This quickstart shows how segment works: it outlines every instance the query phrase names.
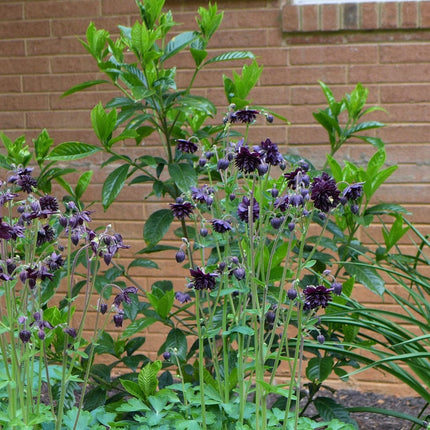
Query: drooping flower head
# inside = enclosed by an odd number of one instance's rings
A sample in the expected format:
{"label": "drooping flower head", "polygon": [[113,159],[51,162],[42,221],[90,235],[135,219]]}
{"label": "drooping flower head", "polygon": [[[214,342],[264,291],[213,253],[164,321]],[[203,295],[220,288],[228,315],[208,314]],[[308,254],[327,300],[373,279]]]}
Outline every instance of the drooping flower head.
{"label": "drooping flower head", "polygon": [[268,137],[264,142],[262,141],[260,145],[254,147],[254,150],[258,152],[260,156],[266,163],[270,165],[275,166],[279,165],[283,160],[283,158],[278,149],[277,144],[271,142],[271,141]]}
{"label": "drooping flower head", "polygon": [[9,178],[8,182],[12,183],[16,183],[23,191],[29,193],[33,192],[33,189],[37,187],[37,180],[31,176],[31,171],[32,173],[33,168],[18,168],[15,173]]}
{"label": "drooping flower head", "polygon": [[186,217],[190,217],[193,212],[193,206],[190,202],[184,201],[184,199],[180,197],[178,197],[175,203],[170,203],[171,210],[174,216],[180,220],[186,219],[184,218]]}
{"label": "drooping flower head", "polygon": [[237,168],[241,171],[245,173],[251,173],[255,171],[261,163],[260,157],[259,153],[255,151],[251,153],[247,146],[241,146],[238,151],[235,157],[235,164]]}
{"label": "drooping flower head", "polygon": [[359,199],[362,195],[363,191],[363,182],[359,183],[357,183],[349,185],[343,190],[343,196],[348,200],[355,201]]}
{"label": "drooping flower head", "polygon": [[340,197],[339,199],[340,192],[334,179],[329,176],[326,172],[323,172],[321,176],[314,178],[313,182],[311,186],[311,198],[314,202],[314,206],[318,209],[325,213],[336,207],[340,202]]}
{"label": "drooping flower head", "polygon": [[220,219],[214,219],[209,222],[212,224],[212,225],[215,232],[220,233],[224,233],[230,230],[232,230],[232,226],[231,225],[228,221]]}
{"label": "drooping flower head", "polygon": [[310,182],[310,181],[309,177],[306,172],[302,167],[297,167],[294,171],[285,173],[284,176],[286,178],[288,187],[294,190],[301,187],[308,187]]}
{"label": "drooping flower head", "polygon": [[243,110],[238,110],[230,114],[229,119],[231,123],[244,123],[249,124],[255,121],[256,120],[256,116],[260,114],[261,113],[257,110],[251,109],[241,109]]}
{"label": "drooping flower head", "polygon": [[327,289],[324,285],[315,286],[311,285],[304,289],[303,293],[305,298],[304,301],[304,310],[311,310],[319,308],[319,307],[326,308],[332,299],[331,294],[331,289]]}
{"label": "drooping flower head", "polygon": [[216,284],[216,277],[219,277],[218,273],[205,273],[201,268],[197,267],[196,269],[190,269],[190,273],[193,279],[189,285],[192,288],[196,290],[211,290],[215,288]]}
{"label": "drooping flower head", "polygon": [[[239,219],[247,223],[249,222],[249,214],[251,203],[249,198],[245,196],[244,196],[241,202],[239,203],[237,212]],[[252,206],[251,210],[252,214],[252,220],[254,221],[258,219],[259,217],[260,210],[259,205],[255,198],[253,198]]]}
{"label": "drooping flower head", "polygon": [[177,147],[176,147],[179,151],[187,153],[193,153],[197,151],[198,147],[195,143],[189,140],[183,139],[177,139]]}
{"label": "drooping flower head", "polygon": [[113,302],[116,307],[120,306],[122,302],[124,302],[128,304],[131,304],[131,299],[129,295],[130,294],[136,294],[138,290],[137,289],[136,287],[127,287],[121,291],[121,293],[116,296]]}
{"label": "drooping flower head", "polygon": [[205,185],[200,188],[195,187],[191,187],[191,195],[192,199],[200,203],[206,203],[207,206],[209,209],[213,202],[213,198],[212,196],[214,192],[213,188],[209,187]]}
{"label": "drooping flower head", "polygon": [[179,302],[183,304],[191,301],[191,298],[189,294],[187,293],[183,293],[178,291],[178,292],[175,293],[175,299],[179,301]]}

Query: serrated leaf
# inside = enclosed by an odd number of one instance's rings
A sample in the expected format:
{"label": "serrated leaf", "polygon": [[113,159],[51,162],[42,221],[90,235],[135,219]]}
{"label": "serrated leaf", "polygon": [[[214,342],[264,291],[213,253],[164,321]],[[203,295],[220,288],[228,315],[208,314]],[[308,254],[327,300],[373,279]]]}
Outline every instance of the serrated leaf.
{"label": "serrated leaf", "polygon": [[129,166],[128,164],[124,164],[113,171],[109,174],[104,183],[102,189],[102,203],[105,210],[111,205],[122,189],[126,181],[128,172]]}
{"label": "serrated leaf", "polygon": [[172,222],[174,218],[171,210],[167,209],[162,209],[157,211],[150,215],[144,226],[143,237],[146,243],[151,245],[155,245],[162,239],[169,229]]}
{"label": "serrated leaf", "polygon": [[158,386],[158,380],[157,376],[159,371],[160,371],[162,366],[161,361],[158,360],[152,363],[149,363],[140,370],[138,377],[138,385],[144,395],[146,399],[155,393]]}
{"label": "serrated leaf", "polygon": [[87,157],[101,150],[99,147],[90,144],[79,142],[64,142],[55,147],[49,154],[47,158],[54,161],[70,161],[79,159]]}
{"label": "serrated leaf", "polygon": [[144,399],[145,397],[144,393],[140,385],[135,382],[128,380],[120,378],[119,380],[126,391],[130,394],[139,399]]}
{"label": "serrated leaf", "polygon": [[252,52],[248,51],[232,51],[217,56],[210,59],[204,63],[204,66],[213,63],[225,61],[230,61],[246,59],[255,59],[255,55]]}
{"label": "serrated leaf", "polygon": [[195,169],[191,165],[182,163],[180,164],[170,164],[168,167],[169,173],[171,177],[180,190],[184,192],[188,192],[192,186],[195,186],[197,181],[197,175]]}

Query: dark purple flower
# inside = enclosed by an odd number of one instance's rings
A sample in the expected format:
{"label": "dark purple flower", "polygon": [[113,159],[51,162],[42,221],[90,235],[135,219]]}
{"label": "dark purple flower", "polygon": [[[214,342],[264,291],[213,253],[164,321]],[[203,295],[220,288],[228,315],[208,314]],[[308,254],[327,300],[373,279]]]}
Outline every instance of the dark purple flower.
{"label": "dark purple flower", "polygon": [[342,292],[342,288],[343,288],[341,283],[337,282],[333,282],[330,287],[334,294],[340,296]]}
{"label": "dark purple flower", "polygon": [[0,238],[3,239],[8,240],[12,238],[12,235],[13,229],[11,225],[1,220],[3,219],[0,216]]}
{"label": "dark purple flower", "polygon": [[261,163],[260,156],[257,152],[250,152],[246,146],[242,146],[236,155],[235,160],[235,164],[237,168],[241,171],[245,173],[251,173],[255,171]]}
{"label": "dark purple flower", "polygon": [[238,267],[233,270],[233,274],[237,280],[241,280],[245,278],[246,276],[246,272],[244,268],[242,267]]}
{"label": "dark purple flower", "polygon": [[304,310],[310,310],[320,308],[318,307],[326,308],[332,299],[331,294],[331,290],[322,285],[316,286],[316,287],[311,285],[305,288],[303,292],[305,297],[304,304]]}
{"label": "dark purple flower", "polygon": [[272,311],[268,311],[265,316],[265,319],[268,324],[273,324],[276,318],[276,313]]}
{"label": "dark purple flower", "polygon": [[356,215],[359,213],[359,206],[355,204],[354,204],[350,206],[351,212]]}
{"label": "dark purple flower", "polygon": [[36,246],[40,246],[46,243],[52,242],[55,238],[55,233],[51,226],[49,224],[45,224],[38,232],[37,235]]}
{"label": "dark purple flower", "polygon": [[350,200],[354,201],[359,199],[362,195],[363,191],[363,183],[356,183],[354,184],[348,185],[343,191],[343,196],[349,200]]}
{"label": "dark purple flower", "polygon": [[6,203],[7,202],[13,200],[16,196],[17,198],[18,194],[15,194],[8,191],[5,191],[4,193],[0,195],[0,206],[4,206]]}
{"label": "dark purple flower", "polygon": [[50,211],[55,212],[59,210],[58,200],[54,197],[49,195],[44,195],[46,196],[42,196],[39,200],[40,207],[42,210],[46,210]]}
{"label": "dark purple flower", "polygon": [[251,204],[249,198],[245,196],[244,196],[241,202],[239,203],[237,212],[239,219],[247,223],[249,222],[249,213],[251,210],[252,214],[252,220],[254,221],[258,219],[259,217],[259,212],[260,210],[259,205],[255,198],[253,198],[252,208],[251,209]]}
{"label": "dark purple flower", "polygon": [[273,115],[271,114],[266,114],[266,121],[269,123],[273,123],[274,119]]}
{"label": "dark purple flower", "polygon": [[183,304],[191,301],[191,298],[189,294],[180,292],[176,292],[175,297],[175,299],[179,301],[179,302]]}
{"label": "dark purple flower", "polygon": [[20,175],[20,177],[16,182],[17,185],[25,192],[29,193],[33,192],[33,189],[37,187],[37,180],[31,176],[29,175]]}
{"label": "dark purple flower", "polygon": [[22,226],[18,224],[14,224],[16,225],[13,225],[11,231],[10,230],[11,238],[11,239],[15,240],[19,237],[24,237],[25,235],[25,227]]}
{"label": "dark purple flower", "polygon": [[194,206],[189,202],[184,201],[181,197],[177,198],[175,203],[171,203],[170,205],[173,215],[180,220],[184,220],[186,216],[190,217],[193,212],[193,208]]}
{"label": "dark purple flower", "polygon": [[176,147],[179,151],[187,153],[193,153],[197,151],[198,147],[195,143],[189,140],[183,139],[177,139],[177,147]]}
{"label": "dark purple flower", "polygon": [[289,196],[287,195],[282,196],[277,198],[276,199],[274,203],[275,208],[279,209],[281,212],[285,212],[287,210],[290,203],[289,202]]}
{"label": "dark purple flower", "polygon": [[197,267],[196,269],[190,269],[190,273],[193,278],[191,283],[191,287],[197,290],[211,290],[215,288],[216,282],[216,277],[219,276],[217,273],[206,273],[201,269]]}
{"label": "dark purple flower", "polygon": [[291,288],[287,291],[287,295],[290,300],[295,300],[297,296],[297,290],[295,288]]}
{"label": "dark purple flower", "polygon": [[243,110],[238,110],[234,112],[230,115],[230,122],[233,123],[241,122],[242,123],[251,123],[255,121],[256,117],[260,112],[256,110],[252,109],[247,109]]}
{"label": "dark purple flower", "polygon": [[288,222],[288,229],[291,233],[295,228],[295,224],[294,222],[290,222],[289,224]]}
{"label": "dark purple flower", "polygon": [[339,199],[340,192],[337,187],[335,180],[329,176],[326,172],[323,172],[321,176],[314,178],[311,188],[311,198],[314,202],[314,206],[318,209],[325,213],[329,212],[331,209],[336,207],[340,202],[340,197]]}
{"label": "dark purple flower", "polygon": [[232,230],[232,226],[231,225],[228,221],[220,219],[214,219],[209,222],[212,224],[214,231],[220,233],[224,233],[230,230]]}
{"label": "dark purple flower", "polygon": [[78,336],[77,335],[76,329],[75,329],[71,327],[66,327],[64,330],[65,333],[74,339]]}
{"label": "dark purple flower", "polygon": [[25,343],[29,342],[31,337],[31,332],[28,330],[21,330],[19,333],[19,337],[22,342]]}
{"label": "dark purple flower", "polygon": [[106,303],[100,303],[99,308],[99,310],[101,314],[105,314],[107,311],[108,307]]}
{"label": "dark purple flower", "polygon": [[118,308],[123,301],[128,304],[131,304],[131,299],[128,294],[136,294],[138,290],[137,289],[136,287],[128,287],[124,289],[123,289],[121,293],[116,296],[113,303]]}
{"label": "dark purple flower", "polygon": [[285,173],[283,176],[286,178],[288,187],[294,190],[298,188],[299,187],[305,187],[309,186],[310,180],[309,181],[309,176],[305,173],[306,171],[301,167],[297,167],[294,171]]}
{"label": "dark purple flower", "polygon": [[208,234],[208,229],[203,227],[200,230],[200,234],[202,237],[206,237]]}
{"label": "dark purple flower", "polygon": [[324,335],[320,334],[317,336],[317,340],[320,344],[324,344],[325,340],[325,339]]}
{"label": "dark purple flower", "polygon": [[295,207],[303,206],[304,204],[304,200],[302,195],[300,194],[294,194],[290,196],[289,201],[290,204]]}
{"label": "dark purple flower", "polygon": [[113,316],[113,320],[115,325],[115,327],[122,327],[124,317],[123,316],[121,313],[118,313]]}
{"label": "dark purple flower", "polygon": [[191,187],[191,195],[192,199],[199,202],[200,203],[206,203],[206,206],[207,205],[209,209],[213,202],[213,198],[212,196],[214,192],[213,188],[209,187],[205,185],[200,188],[195,187]]}
{"label": "dark purple flower", "polygon": [[270,191],[273,198],[277,198],[279,194],[279,190],[276,188],[272,188]]}
{"label": "dark purple flower", "polygon": [[45,259],[45,263],[49,268],[52,272],[63,266],[65,262],[61,254],[58,254],[54,252],[50,255],[50,256]]}
{"label": "dark purple flower", "polygon": [[230,163],[228,159],[224,158],[223,158],[219,160],[217,164],[217,170],[225,170],[229,167]]}
{"label": "dark purple flower", "polygon": [[38,336],[40,340],[44,340],[46,336],[45,331],[42,329],[41,328],[38,332]]}
{"label": "dark purple flower", "polygon": [[273,217],[270,222],[272,227],[276,230],[278,230],[282,224],[284,220],[284,217]]}
{"label": "dark purple flower", "polygon": [[263,160],[270,165],[275,166],[279,165],[283,160],[283,158],[278,149],[277,144],[272,143],[270,139],[267,139],[259,145],[254,147],[254,148],[260,155]]}

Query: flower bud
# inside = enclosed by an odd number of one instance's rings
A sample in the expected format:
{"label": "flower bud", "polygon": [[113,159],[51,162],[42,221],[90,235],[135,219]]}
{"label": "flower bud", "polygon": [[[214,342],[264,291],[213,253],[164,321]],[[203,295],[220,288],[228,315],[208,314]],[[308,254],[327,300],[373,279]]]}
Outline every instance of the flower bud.
{"label": "flower bud", "polygon": [[123,321],[123,315],[121,314],[116,314],[113,316],[113,320],[116,327],[122,327]]}
{"label": "flower bud", "polygon": [[202,159],[199,159],[198,163],[200,167],[204,167],[206,165],[207,161],[205,158],[200,158]]}
{"label": "flower bud", "polygon": [[200,230],[200,234],[202,237],[206,237],[208,234],[208,229],[206,228],[201,228]]}
{"label": "flower bud", "polygon": [[217,170],[226,170],[229,166],[230,163],[229,162],[227,159],[223,158],[224,159],[220,159],[217,164]]}
{"label": "flower bud", "polygon": [[279,193],[279,190],[276,188],[272,188],[271,190],[271,194],[273,198],[274,198],[278,197]]}
{"label": "flower bud", "polygon": [[209,159],[212,158],[214,156],[214,152],[210,151],[206,151],[204,155],[207,160],[211,160]]}
{"label": "flower bud", "polygon": [[106,303],[100,303],[99,308],[99,310],[101,314],[105,314],[107,311],[108,307]]}
{"label": "flower bud", "polygon": [[352,204],[350,208],[352,213],[356,215],[359,213],[359,206],[355,204]]}
{"label": "flower bud", "polygon": [[176,261],[177,263],[181,263],[185,260],[186,256],[186,255],[183,249],[182,248],[178,250],[175,256]]}
{"label": "flower bud", "polygon": [[164,360],[168,361],[171,357],[171,353],[167,351],[166,350],[163,354],[163,356]]}
{"label": "flower bud", "polygon": [[274,119],[273,115],[269,114],[267,114],[266,117],[266,121],[271,124],[272,122],[273,124]]}
{"label": "flower bud", "polygon": [[38,336],[40,340],[44,340],[46,336],[45,332],[41,329],[38,332]]}
{"label": "flower bud", "polygon": [[64,330],[64,332],[74,339],[77,337],[77,333],[75,329],[71,327],[66,327]]}
{"label": "flower bud", "polygon": [[332,290],[334,294],[340,296],[342,292],[342,284],[341,284],[337,282],[333,282],[331,285]]}
{"label": "flower bud", "polygon": [[237,280],[241,280],[245,278],[246,274],[245,268],[239,267],[233,270],[233,274],[236,278]]}
{"label": "flower bud", "polygon": [[31,332],[28,330],[21,330],[19,333],[19,337],[22,342],[25,343],[29,342],[29,341],[31,337]]}
{"label": "flower bud", "polygon": [[232,257],[231,258],[231,262],[234,264],[239,264],[239,260],[238,257],[234,256]]}
{"label": "flower bud", "polygon": [[295,223],[294,222],[290,222],[289,224],[288,222],[288,228],[290,232],[294,231],[295,227]]}
{"label": "flower bud", "polygon": [[229,196],[230,201],[234,201],[236,197],[237,196],[233,193],[232,192]]}
{"label": "flower bud", "polygon": [[279,229],[283,221],[283,217],[273,217],[270,222],[272,227],[276,230]]}
{"label": "flower bud", "polygon": [[317,336],[317,340],[320,344],[324,344],[325,340],[325,339],[324,335],[320,334]]}
{"label": "flower bud", "polygon": [[290,300],[295,300],[297,296],[297,290],[294,288],[292,288],[288,290],[287,295]]}
{"label": "flower bud", "polygon": [[266,322],[270,324],[273,324],[276,318],[276,316],[275,312],[271,311],[268,311],[265,316]]}
{"label": "flower bud", "polygon": [[262,176],[267,173],[269,169],[269,165],[266,163],[262,163],[257,166],[257,170],[259,175]]}

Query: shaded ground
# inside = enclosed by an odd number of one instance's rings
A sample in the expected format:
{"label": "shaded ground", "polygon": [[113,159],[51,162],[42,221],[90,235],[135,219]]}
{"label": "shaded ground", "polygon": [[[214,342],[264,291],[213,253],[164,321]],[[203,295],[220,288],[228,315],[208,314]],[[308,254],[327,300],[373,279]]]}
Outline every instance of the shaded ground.
{"label": "shaded ground", "polygon": [[[320,394],[324,396],[334,398],[336,402],[346,407],[372,407],[392,410],[408,414],[417,417],[424,408],[426,409],[421,418],[430,420],[430,408],[425,402],[422,398],[387,396],[370,392],[363,393],[358,391],[346,390],[339,390],[333,394],[324,391]],[[360,430],[411,430],[413,423],[394,417],[379,414],[361,413],[351,413],[351,417],[355,419],[359,426]]]}

